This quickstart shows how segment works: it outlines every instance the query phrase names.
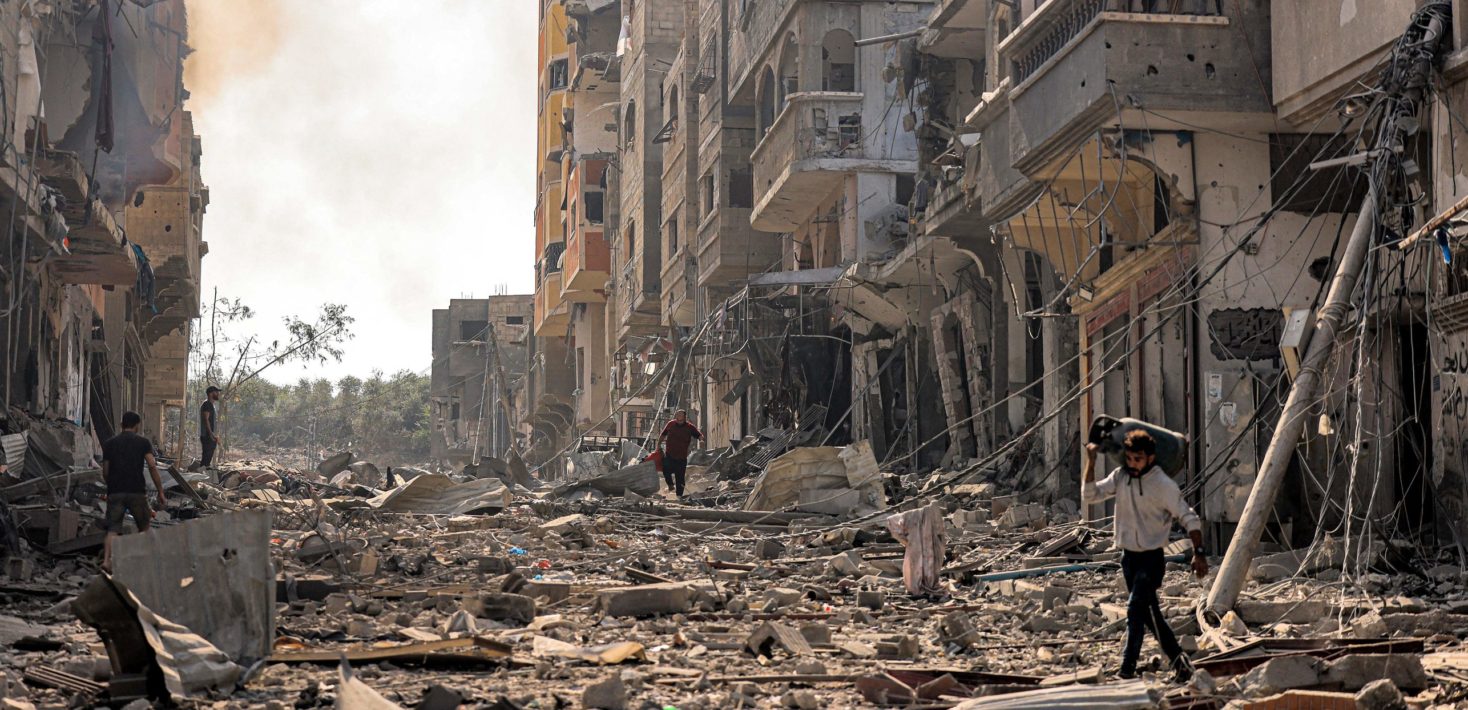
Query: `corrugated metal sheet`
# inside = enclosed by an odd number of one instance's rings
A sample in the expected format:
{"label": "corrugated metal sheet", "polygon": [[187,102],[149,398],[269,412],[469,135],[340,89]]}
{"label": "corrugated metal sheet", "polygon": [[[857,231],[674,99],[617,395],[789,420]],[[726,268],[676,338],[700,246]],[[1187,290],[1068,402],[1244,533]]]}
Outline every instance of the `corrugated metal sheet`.
{"label": "corrugated metal sheet", "polygon": [[23,466],[28,446],[25,434],[0,435],[0,449],[3,449],[6,465],[17,464]]}

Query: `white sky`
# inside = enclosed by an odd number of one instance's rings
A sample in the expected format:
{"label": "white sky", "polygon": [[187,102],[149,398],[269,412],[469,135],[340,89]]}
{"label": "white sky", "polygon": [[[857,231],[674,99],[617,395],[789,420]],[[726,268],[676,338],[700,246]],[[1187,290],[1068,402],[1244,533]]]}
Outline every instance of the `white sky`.
{"label": "white sky", "polygon": [[529,293],[533,282],[536,2],[522,0],[187,0],[190,16],[189,105],[203,142],[202,170],[212,196],[204,224],[203,299],[217,287],[221,296],[238,297],[258,313],[249,325],[268,341],[283,337],[282,316],[312,317],[324,302],[344,302],[356,320],[343,363],[307,368],[291,365],[270,370],[269,380],[290,383],[303,376],[368,375],[372,369],[424,371],[431,363],[431,310],[461,296],[483,297],[503,285],[511,293]]}

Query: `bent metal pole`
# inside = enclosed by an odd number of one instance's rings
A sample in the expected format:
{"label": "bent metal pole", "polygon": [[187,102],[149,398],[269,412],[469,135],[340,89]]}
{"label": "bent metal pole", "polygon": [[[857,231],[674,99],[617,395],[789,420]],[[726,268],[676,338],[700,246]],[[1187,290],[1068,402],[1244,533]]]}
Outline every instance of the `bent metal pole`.
{"label": "bent metal pole", "polygon": [[[1337,345],[1337,333],[1350,307],[1352,297],[1370,251],[1378,215],[1378,190],[1382,184],[1384,158],[1377,157],[1368,169],[1369,187],[1355,225],[1336,270],[1299,373],[1294,380],[1237,527],[1207,599],[1207,611],[1221,615],[1235,604],[1298,441],[1321,380],[1321,370]],[[1434,61],[1412,61],[1422,57],[1402,54],[1427,52],[1435,61],[1451,6],[1441,0],[1426,4],[1414,14],[1409,28],[1393,49],[1393,62],[1383,73],[1382,90],[1397,92],[1390,99],[1376,137],[1376,147],[1393,147],[1404,138],[1399,117],[1416,118],[1428,80],[1427,71]]]}

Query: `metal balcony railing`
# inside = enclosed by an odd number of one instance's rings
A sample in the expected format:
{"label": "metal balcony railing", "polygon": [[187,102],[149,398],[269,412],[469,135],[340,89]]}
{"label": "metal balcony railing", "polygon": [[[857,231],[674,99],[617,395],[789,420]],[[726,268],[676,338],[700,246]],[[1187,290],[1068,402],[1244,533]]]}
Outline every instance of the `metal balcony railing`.
{"label": "metal balcony railing", "polygon": [[1016,30],[1018,44],[1008,52],[1013,62],[1013,82],[1016,86],[1030,77],[1083,31],[1104,12],[1118,12],[1152,14],[1223,15],[1220,0],[1048,0]]}

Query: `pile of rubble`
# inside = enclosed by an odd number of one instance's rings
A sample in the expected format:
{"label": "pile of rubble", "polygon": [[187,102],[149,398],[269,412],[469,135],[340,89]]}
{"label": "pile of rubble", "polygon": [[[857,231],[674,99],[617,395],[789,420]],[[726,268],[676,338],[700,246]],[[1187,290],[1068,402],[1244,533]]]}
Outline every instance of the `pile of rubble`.
{"label": "pile of rubble", "polygon": [[[258,707],[722,708],[735,707],[1188,708],[1455,707],[1468,700],[1468,599],[1461,567],[1432,561],[1414,573],[1408,546],[1327,539],[1307,550],[1260,556],[1246,598],[1221,620],[1201,620],[1195,609],[1205,585],[1178,564],[1162,589],[1164,609],[1199,670],[1189,685],[1175,685],[1157,657],[1138,681],[1111,678],[1124,628],[1126,597],[1105,526],[1081,521],[1075,504],[1033,502],[991,483],[942,484],[944,476],[896,476],[879,471],[868,447],[797,447],[753,467],[754,453],[707,452],[690,469],[689,505],[661,500],[656,470],[633,454],[573,455],[572,478],[540,484],[519,461],[491,462],[463,474],[365,466],[346,455],[305,471],[253,460],[193,474],[172,469],[169,514],[152,532],[116,540],[113,577],[99,574],[93,557],[30,542],[6,560],[0,635],[0,696],[3,707],[122,706],[163,699],[187,705]],[[14,509],[80,510],[87,482],[0,488]]]}

